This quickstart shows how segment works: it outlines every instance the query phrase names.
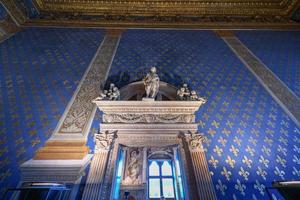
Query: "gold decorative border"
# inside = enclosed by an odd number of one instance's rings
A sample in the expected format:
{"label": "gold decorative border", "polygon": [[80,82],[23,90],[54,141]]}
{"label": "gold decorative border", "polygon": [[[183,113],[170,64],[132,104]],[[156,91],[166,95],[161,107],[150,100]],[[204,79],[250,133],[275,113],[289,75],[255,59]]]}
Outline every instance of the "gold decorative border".
{"label": "gold decorative border", "polygon": [[294,9],[295,5],[299,4],[300,0],[267,0],[263,1],[253,0],[207,0],[135,0],[79,0],[75,1],[63,0],[58,0],[54,1],[50,0],[34,0],[39,10],[45,12],[65,12],[78,13],[84,15],[104,15],[108,14],[112,15],[133,16],[167,16],[186,15],[190,16],[211,15],[223,15],[221,16],[232,15],[255,16],[257,15],[268,16],[289,16],[290,11]]}

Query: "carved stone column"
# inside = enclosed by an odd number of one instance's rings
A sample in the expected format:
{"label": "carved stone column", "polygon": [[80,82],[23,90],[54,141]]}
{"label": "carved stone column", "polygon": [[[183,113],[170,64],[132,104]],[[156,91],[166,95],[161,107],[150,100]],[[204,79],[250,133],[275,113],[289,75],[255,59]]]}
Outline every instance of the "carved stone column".
{"label": "carved stone column", "polygon": [[90,169],[84,190],[82,200],[99,199],[100,199],[100,192],[103,181],[103,179],[105,172],[106,163],[108,159],[110,151],[114,143],[115,138],[117,137],[116,132],[108,133],[110,132],[106,132],[101,134],[97,134],[94,136],[95,144],[95,149],[94,156],[91,163]]}
{"label": "carved stone column", "polygon": [[205,155],[202,144],[203,139],[204,141],[204,136],[197,133],[188,132],[188,134],[185,134],[185,138],[184,138],[187,143],[189,147],[190,154],[193,165],[194,173],[196,180],[198,194],[200,199],[207,200],[212,200],[216,199],[216,197],[214,189],[209,171]]}

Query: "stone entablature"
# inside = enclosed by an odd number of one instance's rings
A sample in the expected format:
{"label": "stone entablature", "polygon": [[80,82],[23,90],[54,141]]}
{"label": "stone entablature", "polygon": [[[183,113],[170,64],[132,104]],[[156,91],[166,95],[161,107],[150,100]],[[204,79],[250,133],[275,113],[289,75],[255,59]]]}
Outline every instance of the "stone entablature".
{"label": "stone entablature", "polygon": [[193,131],[193,132],[197,131],[198,126],[195,122],[195,116],[194,114],[204,102],[200,101],[112,101],[94,100],[93,101],[103,113],[103,123],[100,124],[100,128],[101,132],[110,131],[118,131],[118,134],[177,134],[180,132]]}

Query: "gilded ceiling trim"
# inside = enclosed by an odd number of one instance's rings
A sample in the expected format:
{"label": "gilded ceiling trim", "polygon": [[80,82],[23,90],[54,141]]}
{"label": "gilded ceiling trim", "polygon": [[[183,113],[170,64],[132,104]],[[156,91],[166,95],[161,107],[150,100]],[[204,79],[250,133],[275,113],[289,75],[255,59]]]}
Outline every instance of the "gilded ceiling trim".
{"label": "gilded ceiling trim", "polygon": [[40,11],[47,12],[57,12],[78,13],[84,15],[101,15],[105,14],[130,16],[134,15],[141,16],[150,16],[157,15],[162,16],[185,15],[197,16],[202,15],[237,15],[250,16],[261,15],[286,16],[294,9],[295,5],[299,3],[299,0],[266,0],[262,1],[254,0],[222,0],[224,1],[216,0],[171,0],[173,1],[165,0],[127,0],[81,0],[74,1],[64,0],[58,0],[54,1],[50,0],[34,0]]}

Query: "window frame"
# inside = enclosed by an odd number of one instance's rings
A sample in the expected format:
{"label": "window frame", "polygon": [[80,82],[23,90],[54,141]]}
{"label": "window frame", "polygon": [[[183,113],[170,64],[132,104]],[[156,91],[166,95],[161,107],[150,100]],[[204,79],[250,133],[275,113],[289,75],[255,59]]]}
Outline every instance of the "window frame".
{"label": "window frame", "polygon": [[[147,182],[148,188],[147,186],[148,191],[148,195],[147,195],[149,200],[160,200],[161,198],[162,197],[156,198],[150,198],[150,179],[159,179],[160,185],[160,189],[161,197],[163,194],[163,179],[172,179],[173,187],[173,191],[174,197],[172,198],[167,198],[165,197],[166,200],[175,200],[177,199],[176,186],[177,182],[176,178],[176,174],[174,171],[174,165],[175,163],[173,159],[169,158],[170,159],[165,158],[161,159],[161,158],[154,159],[156,158],[150,158],[148,159],[147,174]],[[153,161],[156,161],[159,167],[159,175],[157,176],[150,175],[150,166]],[[171,175],[162,175],[162,166],[164,162],[165,161],[169,162],[171,169]]]}

